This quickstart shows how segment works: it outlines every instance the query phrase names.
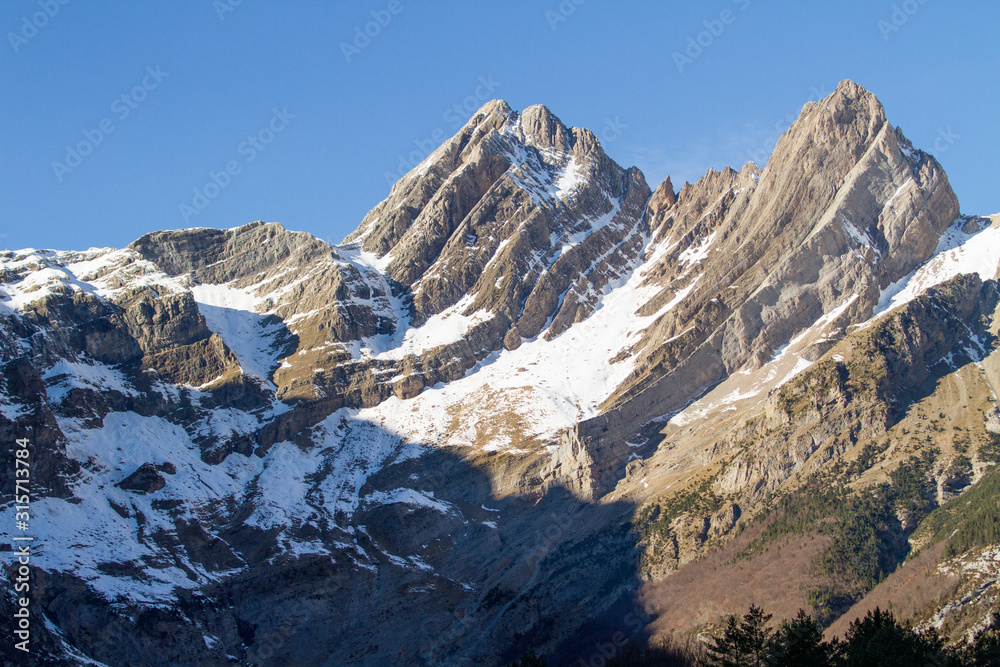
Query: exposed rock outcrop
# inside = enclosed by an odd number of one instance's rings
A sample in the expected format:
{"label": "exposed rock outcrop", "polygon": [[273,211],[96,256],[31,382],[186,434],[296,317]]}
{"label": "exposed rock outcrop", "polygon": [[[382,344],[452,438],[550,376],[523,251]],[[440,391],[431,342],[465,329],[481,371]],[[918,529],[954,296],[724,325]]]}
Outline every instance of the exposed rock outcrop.
{"label": "exposed rock outcrop", "polygon": [[[651,228],[667,249],[645,269],[647,280],[664,288],[638,312],[652,315],[676,298],[682,299],[656,320],[631,352],[639,354],[635,370],[604,404],[604,413],[574,428],[585,448],[609,452],[607,469],[618,472],[629,452],[623,442],[638,433],[651,418],[676,412],[726,377],[741,369],[760,367],[799,332],[849,301],[839,316],[849,323],[870,314],[882,289],[902,278],[931,256],[943,231],[959,216],[958,203],[939,164],[931,156],[914,150],[900,132],[886,121],[883,108],[871,93],[846,80],[827,99],[806,105],[795,124],[782,135],[763,173],[749,163],[740,171],[710,172],[695,185],[685,184],[675,199],[660,189],[647,210]],[[616,479],[613,472],[600,491]]]}
{"label": "exposed rock outcrop", "polygon": [[[568,664],[578,656],[560,653],[578,631],[623,617],[640,585],[670,576],[735,539],[751,518],[810,473],[857,459],[859,443],[879,443],[912,425],[908,407],[948,386],[965,413],[993,415],[987,389],[1000,383],[995,357],[997,266],[955,269],[969,243],[995,243],[997,221],[963,218],[940,164],[909,144],[868,91],[845,81],[827,99],[807,105],[766,164],[714,171],[676,191],[669,177],[652,192],[640,172],[614,163],[591,131],[567,126],[542,105],[518,111],[493,100],[398,184],[342,244],[334,246],[276,223],[151,233],[122,250],[0,252],[0,439],[9,443],[30,433],[38,538],[57,535],[33,563],[38,584],[34,613],[57,628],[40,644],[55,661],[76,652],[105,663],[250,664],[504,664],[529,648],[542,648]],[[938,501],[961,493],[984,475],[986,434],[955,431],[955,445],[933,473]],[[859,484],[888,474],[872,464]],[[12,489],[15,477],[0,470],[0,488]]]}

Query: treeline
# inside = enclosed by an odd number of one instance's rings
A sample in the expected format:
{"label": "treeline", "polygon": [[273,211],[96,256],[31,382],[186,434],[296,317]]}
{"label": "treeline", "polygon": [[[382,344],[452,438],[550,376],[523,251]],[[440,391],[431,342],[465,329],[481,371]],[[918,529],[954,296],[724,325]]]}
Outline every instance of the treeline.
{"label": "treeline", "polygon": [[[950,500],[930,515],[919,530],[927,536],[926,543],[930,544],[945,541],[943,557],[948,558],[965,553],[973,549],[1000,544],[1000,466],[994,466],[985,473],[980,481],[960,495]],[[1000,444],[1000,436],[991,435],[996,442]]]}
{"label": "treeline", "polygon": [[[723,627],[706,642],[683,645],[668,643],[659,646],[643,647],[633,644],[610,656],[596,655],[589,661],[581,660],[566,667],[896,667],[926,666],[941,667],[1000,667],[1000,613],[994,613],[991,623],[963,647],[949,647],[934,629],[918,631],[898,621],[890,611],[875,610],[852,622],[844,638],[825,641],[818,623],[801,609],[796,618],[784,621],[773,628],[770,622],[773,616],[753,605],[742,617],[730,616]],[[509,667],[558,667],[532,652],[517,661],[510,663]]]}

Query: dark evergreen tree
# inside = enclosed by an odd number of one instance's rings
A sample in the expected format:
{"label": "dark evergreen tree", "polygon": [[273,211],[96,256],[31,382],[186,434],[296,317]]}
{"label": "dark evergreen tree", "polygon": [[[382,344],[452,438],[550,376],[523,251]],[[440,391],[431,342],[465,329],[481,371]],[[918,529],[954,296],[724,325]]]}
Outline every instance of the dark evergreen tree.
{"label": "dark evergreen tree", "polygon": [[740,667],[745,664],[742,646],[740,626],[736,616],[730,615],[721,635],[715,635],[707,646],[710,664],[720,667]]}
{"label": "dark evergreen tree", "polygon": [[730,616],[721,636],[713,637],[713,642],[708,645],[711,664],[723,667],[764,667],[770,665],[774,656],[775,642],[775,632],[767,624],[773,616],[752,604],[740,622],[735,616]]}
{"label": "dark evergreen tree", "polygon": [[830,664],[833,646],[823,641],[823,636],[815,620],[801,608],[796,618],[784,621],[780,624],[775,639],[776,647],[773,665],[783,667],[824,667]]}
{"label": "dark evergreen tree", "polygon": [[850,624],[843,648],[844,666],[849,667],[883,667],[887,665],[930,665],[938,667],[960,666],[956,657],[945,648],[943,640],[932,630],[919,633],[900,624],[890,612],[877,608],[862,619],[857,619]]}
{"label": "dark evergreen tree", "polygon": [[971,667],[1000,667],[1000,612],[994,612],[991,623],[983,630],[979,632],[964,653],[965,663]]}

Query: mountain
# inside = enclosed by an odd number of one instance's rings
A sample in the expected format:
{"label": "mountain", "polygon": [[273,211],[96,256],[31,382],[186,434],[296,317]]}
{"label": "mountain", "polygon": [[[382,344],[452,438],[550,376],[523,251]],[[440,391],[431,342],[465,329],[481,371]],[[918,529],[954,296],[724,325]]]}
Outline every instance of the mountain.
{"label": "mountain", "polygon": [[[827,99],[807,104],[766,163],[712,172],[676,191],[669,178],[652,191],[639,170],[616,165],[589,130],[567,127],[543,105],[517,112],[501,101],[488,102],[452,137],[403,178],[339,246],[273,223],[151,233],[122,249],[0,252],[0,438],[12,462],[18,437],[30,440],[31,632],[36,664],[277,664],[320,665],[503,664],[534,648],[561,665],[588,658],[613,637],[645,638],[697,632],[756,601],[788,617],[806,606],[834,631],[876,603],[894,602],[917,622],[934,623],[956,641],[982,624],[994,599],[996,536],[984,530],[1000,443],[998,327],[1000,219],[963,215],[941,165],[902,136],[871,92],[846,80]],[[0,503],[13,514],[17,472],[0,466]],[[14,614],[17,599],[0,596],[3,615]],[[4,626],[3,651],[17,640]]]}

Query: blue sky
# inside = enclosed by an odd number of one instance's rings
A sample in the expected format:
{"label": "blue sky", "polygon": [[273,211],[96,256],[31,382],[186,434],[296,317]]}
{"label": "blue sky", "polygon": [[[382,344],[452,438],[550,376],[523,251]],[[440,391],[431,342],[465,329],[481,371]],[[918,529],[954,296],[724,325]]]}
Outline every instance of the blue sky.
{"label": "blue sky", "polygon": [[876,94],[915,145],[939,157],[967,214],[1000,212],[1000,138],[996,129],[1000,91],[1000,3],[983,0],[872,0],[831,3],[723,0],[701,2],[376,0],[371,2],[240,0],[131,1],[5,0],[0,7],[0,128],[0,247],[75,248],[125,245],[148,231],[194,226],[230,227],[263,218],[337,243],[388,193],[391,178],[453,133],[480,103],[499,96],[517,109],[543,102],[567,124],[591,128],[617,162],[641,167],[653,187],[669,174],[677,188],[712,168],[764,160],[804,102],[830,93],[841,79],[852,78]]}

